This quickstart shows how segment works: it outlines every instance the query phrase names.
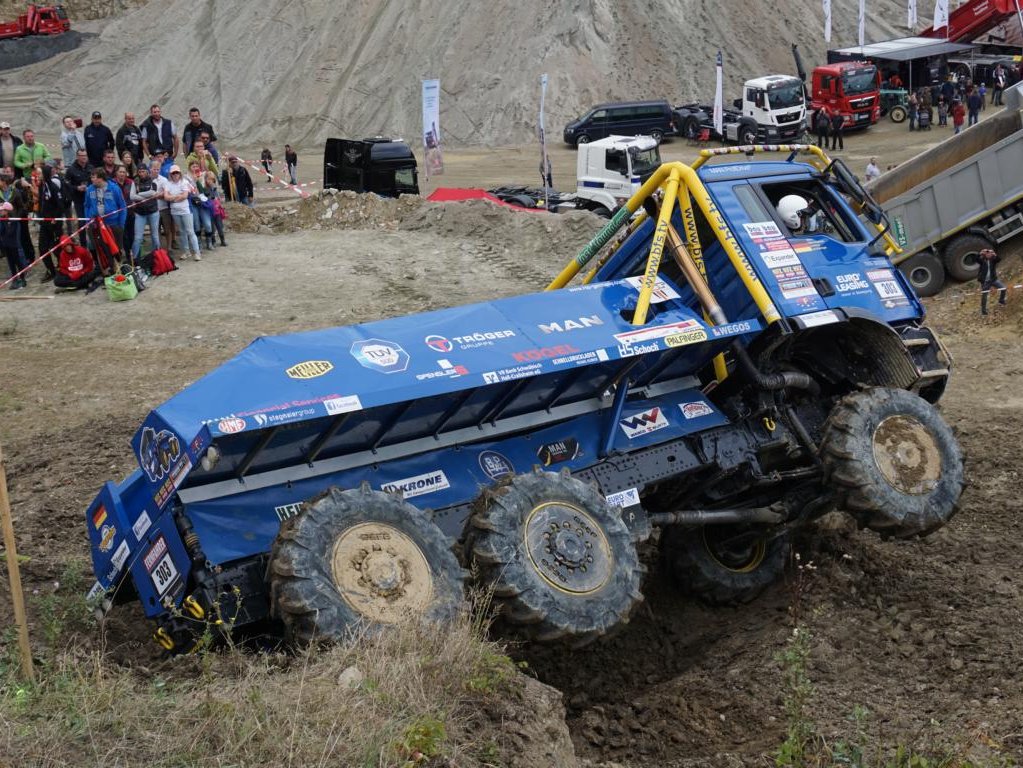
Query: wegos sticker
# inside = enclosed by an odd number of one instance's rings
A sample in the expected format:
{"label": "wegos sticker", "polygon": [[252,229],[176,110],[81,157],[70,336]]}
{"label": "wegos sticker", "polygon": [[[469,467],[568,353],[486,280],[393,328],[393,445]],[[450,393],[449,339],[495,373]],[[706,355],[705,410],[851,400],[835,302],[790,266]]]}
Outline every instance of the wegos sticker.
{"label": "wegos sticker", "polygon": [[312,360],[298,363],[285,370],[286,375],[292,379],[303,380],[315,378],[324,375],[333,369],[334,366],[329,361],[321,360]]}

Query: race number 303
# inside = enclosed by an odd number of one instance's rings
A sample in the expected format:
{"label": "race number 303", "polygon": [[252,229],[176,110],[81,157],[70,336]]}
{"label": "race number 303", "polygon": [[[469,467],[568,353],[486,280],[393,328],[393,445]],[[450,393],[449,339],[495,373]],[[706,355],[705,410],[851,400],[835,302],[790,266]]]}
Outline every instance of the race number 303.
{"label": "race number 303", "polygon": [[152,573],[151,577],[159,595],[161,596],[166,592],[179,574],[168,552],[160,561]]}

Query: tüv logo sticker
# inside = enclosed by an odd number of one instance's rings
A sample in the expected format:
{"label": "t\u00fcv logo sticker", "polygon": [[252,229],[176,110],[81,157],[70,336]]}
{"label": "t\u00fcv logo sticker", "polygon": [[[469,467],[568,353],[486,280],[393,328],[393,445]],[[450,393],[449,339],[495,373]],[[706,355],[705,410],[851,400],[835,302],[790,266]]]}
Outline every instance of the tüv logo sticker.
{"label": "t\u00fcv logo sticker", "polygon": [[369,369],[387,373],[402,372],[406,370],[409,362],[409,355],[399,344],[390,341],[377,339],[367,339],[353,343],[350,352],[361,365]]}

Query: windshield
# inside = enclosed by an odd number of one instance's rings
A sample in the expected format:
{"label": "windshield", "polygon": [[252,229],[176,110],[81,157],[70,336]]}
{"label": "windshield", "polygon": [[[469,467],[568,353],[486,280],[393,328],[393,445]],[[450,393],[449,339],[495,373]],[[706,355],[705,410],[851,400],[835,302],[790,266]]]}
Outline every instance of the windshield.
{"label": "windshield", "polygon": [[842,81],[844,93],[849,96],[870,92],[876,89],[876,69],[872,67],[864,69],[845,72],[842,77]]}
{"label": "windshield", "polygon": [[632,165],[632,175],[646,176],[650,174],[660,166],[661,160],[659,152],[659,147],[655,147],[645,150],[640,150],[634,147],[629,149]]}
{"label": "windshield", "polygon": [[775,109],[788,108],[802,105],[804,103],[803,90],[803,85],[799,80],[794,80],[783,84],[768,87],[768,97],[770,108]]}

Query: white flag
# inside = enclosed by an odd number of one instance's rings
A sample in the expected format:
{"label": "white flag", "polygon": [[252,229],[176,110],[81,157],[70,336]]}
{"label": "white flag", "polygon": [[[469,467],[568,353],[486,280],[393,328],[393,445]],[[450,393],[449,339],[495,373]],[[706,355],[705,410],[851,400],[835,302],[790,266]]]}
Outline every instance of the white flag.
{"label": "white flag", "polygon": [[864,47],[865,37],[865,8],[866,0],[859,0],[858,19],[858,44],[860,47]]}
{"label": "white flag", "polygon": [[910,30],[914,30],[918,20],[917,11],[917,0],[908,0],[907,17],[907,25]]}
{"label": "white flag", "polygon": [[443,158],[441,148],[441,139],[439,127],[439,98],[440,90],[439,79],[423,79],[422,84],[422,111],[423,127],[424,163],[426,178],[443,174]]}
{"label": "white flag", "polygon": [[822,0],[824,19],[824,36],[825,42],[830,43],[831,41],[832,16],[831,9],[831,0]]}
{"label": "white flag", "polygon": [[934,14],[932,28],[936,30],[948,26],[948,0],[936,0],[934,10]]}
{"label": "white flag", "polygon": [[715,97],[713,109],[713,124],[715,131],[719,134],[723,135],[723,63],[721,51],[718,50],[716,60],[716,76]]}

